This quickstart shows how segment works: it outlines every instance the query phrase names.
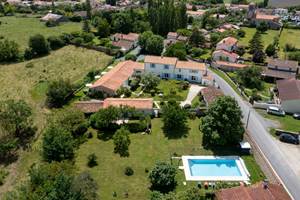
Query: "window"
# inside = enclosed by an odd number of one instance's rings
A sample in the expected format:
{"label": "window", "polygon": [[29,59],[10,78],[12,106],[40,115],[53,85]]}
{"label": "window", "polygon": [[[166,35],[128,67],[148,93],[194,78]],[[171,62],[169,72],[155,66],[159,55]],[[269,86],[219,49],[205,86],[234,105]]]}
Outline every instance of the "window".
{"label": "window", "polygon": [[182,79],[182,75],[181,74],[177,74],[177,79]]}
{"label": "window", "polygon": [[151,63],[151,68],[155,68],[155,64]]}
{"label": "window", "polygon": [[169,74],[167,73],[165,73],[163,74],[164,78],[169,78]]}
{"label": "window", "polygon": [[169,66],[168,65],[164,65],[164,69],[169,69]]}
{"label": "window", "polygon": [[179,72],[181,72],[181,69],[178,69]]}
{"label": "window", "polygon": [[197,70],[190,70],[190,73],[197,73]]}
{"label": "window", "polygon": [[194,81],[198,80],[197,79],[197,77],[193,76],[191,76],[191,80]]}

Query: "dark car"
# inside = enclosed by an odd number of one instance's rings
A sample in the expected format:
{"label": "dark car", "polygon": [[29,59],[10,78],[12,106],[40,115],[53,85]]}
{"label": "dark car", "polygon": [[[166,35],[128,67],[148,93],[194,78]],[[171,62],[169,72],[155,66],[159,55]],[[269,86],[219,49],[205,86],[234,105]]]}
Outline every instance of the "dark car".
{"label": "dark car", "polygon": [[280,141],[293,144],[297,144],[298,146],[299,142],[299,139],[291,135],[287,134],[284,134],[284,133],[280,135],[279,138]]}
{"label": "dark car", "polygon": [[293,116],[294,119],[296,119],[300,120],[300,113],[294,113]]}

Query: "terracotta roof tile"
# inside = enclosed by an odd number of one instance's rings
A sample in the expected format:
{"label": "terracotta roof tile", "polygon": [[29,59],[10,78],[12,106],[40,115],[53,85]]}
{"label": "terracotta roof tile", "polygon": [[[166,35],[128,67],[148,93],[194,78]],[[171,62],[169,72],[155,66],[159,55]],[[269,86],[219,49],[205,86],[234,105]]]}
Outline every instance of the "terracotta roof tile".
{"label": "terracotta roof tile", "polygon": [[133,107],[137,109],[152,109],[153,107],[153,99],[151,98],[135,98],[137,99],[131,98],[107,98],[104,100],[103,107],[104,108],[108,108],[106,107],[113,106],[118,107],[122,105],[125,106]]}
{"label": "terracotta roof tile", "polygon": [[249,66],[245,64],[233,63],[222,61],[216,61],[216,64],[219,65],[227,67],[239,68],[240,69],[248,67]]}
{"label": "terracotta roof tile", "polygon": [[278,80],[277,83],[277,87],[279,94],[279,98],[282,100],[300,100],[300,80],[292,79],[287,79],[283,80]]}
{"label": "terracotta roof tile", "polygon": [[76,102],[74,106],[79,110],[85,113],[94,113],[100,110],[103,106],[103,101],[96,100],[92,100],[90,101],[82,101]]}
{"label": "terracotta roof tile", "polygon": [[223,43],[227,45],[233,45],[237,44],[238,40],[236,38],[232,37],[228,37],[223,39],[217,44]]}
{"label": "terracotta roof tile", "polygon": [[220,53],[227,56],[237,58],[239,57],[238,54],[234,53],[235,52],[230,52],[223,50],[217,50],[213,52],[213,54]]}
{"label": "terracotta roof tile", "polygon": [[186,69],[199,70],[204,71],[206,70],[206,66],[205,63],[201,63],[190,61],[177,61],[176,68]]}
{"label": "terracotta roof tile", "polygon": [[155,56],[146,56],[144,60],[145,63],[152,63],[161,64],[172,65],[176,65],[177,59],[178,58],[171,57]]}
{"label": "terracotta roof tile", "polygon": [[219,89],[216,88],[212,86],[208,86],[210,87],[207,87],[201,90],[201,93],[205,101],[209,104],[213,102],[217,97],[222,96],[223,96],[223,92]]}
{"label": "terracotta roof tile", "polygon": [[268,15],[259,13],[256,15],[256,19],[261,20],[273,20],[271,21],[279,19],[281,17],[273,15]]}

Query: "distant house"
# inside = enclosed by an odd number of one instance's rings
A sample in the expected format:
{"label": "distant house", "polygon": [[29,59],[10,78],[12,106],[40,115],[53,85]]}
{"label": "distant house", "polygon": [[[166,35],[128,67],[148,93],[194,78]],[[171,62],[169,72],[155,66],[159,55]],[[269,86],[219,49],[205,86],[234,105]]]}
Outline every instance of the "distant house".
{"label": "distant house", "polygon": [[278,93],[278,97],[280,101],[281,106],[284,111],[288,113],[299,113],[300,111],[300,80],[297,80],[293,78],[291,79],[279,80],[276,82]]}
{"label": "distant house", "polygon": [[240,27],[236,25],[232,24],[224,24],[220,26],[220,29],[231,30],[237,29],[236,30],[240,29]]}
{"label": "distant house", "polygon": [[224,61],[233,63],[237,62],[237,61],[239,57],[239,55],[235,53],[226,51],[224,50],[217,50],[213,52],[212,56],[214,61]]}
{"label": "distant house", "polygon": [[91,114],[97,112],[101,109],[104,109],[109,107],[110,106],[117,107],[126,106],[135,108],[136,110],[145,114],[153,114],[153,99],[151,98],[107,98],[101,101],[100,100],[80,101],[75,103],[75,107],[86,114]]}
{"label": "distant house", "polygon": [[248,65],[244,64],[234,63],[222,61],[215,61],[217,62],[213,62],[212,65],[213,67],[218,68],[224,71],[228,71],[228,72],[240,70],[248,67]]}
{"label": "distant house", "polygon": [[209,86],[201,90],[201,92],[200,92],[202,96],[204,101],[205,101],[207,107],[210,104],[217,98],[224,95],[222,91],[221,90],[216,88],[212,86]]}
{"label": "distant house", "polygon": [[165,48],[177,42],[188,42],[188,40],[189,38],[185,36],[179,35],[178,33],[174,32],[170,32],[167,34],[167,38],[164,41],[164,46]]}
{"label": "distant house", "polygon": [[195,62],[189,61],[178,61],[178,59],[174,57],[149,56],[146,56],[144,61],[145,63],[145,72],[156,74],[158,76],[162,78],[169,79],[185,80],[185,81],[201,83],[202,81],[203,76],[207,74],[206,64],[202,63]]}
{"label": "distant house", "polygon": [[200,18],[205,14],[206,10],[199,10],[195,11],[189,10],[188,9],[187,14],[189,17],[197,18]]}
{"label": "distant house", "polygon": [[267,78],[271,78],[275,80],[280,79],[286,79],[295,78],[298,73],[299,73],[299,69],[298,62],[296,61],[285,60],[275,59],[269,59],[268,62],[267,68],[264,69],[261,75]]}
{"label": "distant house", "polygon": [[291,199],[288,194],[282,186],[278,184],[266,183],[260,182],[253,185],[245,187],[246,186],[240,186],[226,189],[222,189],[217,192],[216,193],[216,200],[291,200]]}
{"label": "distant house", "polygon": [[253,19],[256,25],[258,25],[262,22],[266,22],[271,29],[280,29],[282,25],[280,22],[280,16],[274,15],[269,15],[262,13],[256,13],[255,18]]}
{"label": "distant house", "polygon": [[81,19],[86,19],[87,17],[87,11],[76,11],[75,13],[74,11],[74,16],[77,16],[83,18]]}
{"label": "distant house", "polygon": [[51,13],[49,13],[47,14],[39,20],[42,20],[40,21],[46,22],[50,21],[55,22],[62,22],[67,21],[67,18],[62,15],[55,14]]}
{"label": "distant house", "polygon": [[217,43],[216,50],[224,50],[230,52],[234,51],[237,47],[238,40],[236,38],[230,37],[228,37],[221,40],[221,41]]}
{"label": "distant house", "polygon": [[139,34],[133,33],[125,34],[117,33],[111,36],[112,44],[113,46],[120,47],[122,52],[124,52],[125,53],[138,46],[138,42]]}
{"label": "distant house", "polygon": [[142,63],[135,62],[131,61],[125,61],[118,63],[115,67],[105,74],[90,87],[91,90],[101,91],[102,92],[109,96],[113,96],[116,95],[116,91],[121,87],[129,87],[128,85],[128,81],[131,76],[133,76],[136,70],[143,70],[144,68]]}

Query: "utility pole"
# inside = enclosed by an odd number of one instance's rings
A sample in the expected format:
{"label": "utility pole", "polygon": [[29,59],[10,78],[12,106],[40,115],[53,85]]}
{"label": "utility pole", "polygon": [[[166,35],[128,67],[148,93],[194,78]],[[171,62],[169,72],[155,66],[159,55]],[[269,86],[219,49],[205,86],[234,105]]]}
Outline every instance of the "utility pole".
{"label": "utility pole", "polygon": [[249,122],[251,111],[251,109],[249,109],[248,116],[247,117],[246,128],[247,130]]}

